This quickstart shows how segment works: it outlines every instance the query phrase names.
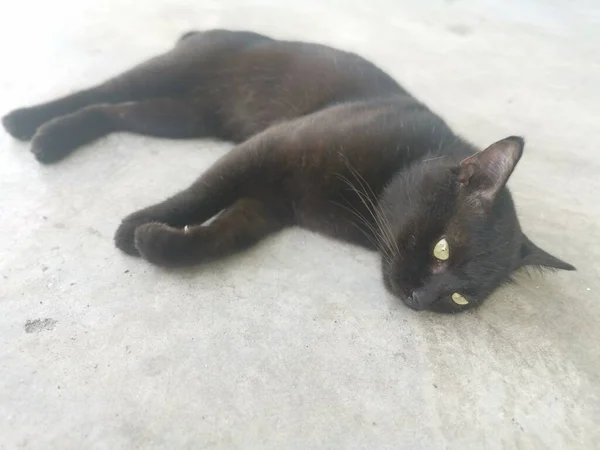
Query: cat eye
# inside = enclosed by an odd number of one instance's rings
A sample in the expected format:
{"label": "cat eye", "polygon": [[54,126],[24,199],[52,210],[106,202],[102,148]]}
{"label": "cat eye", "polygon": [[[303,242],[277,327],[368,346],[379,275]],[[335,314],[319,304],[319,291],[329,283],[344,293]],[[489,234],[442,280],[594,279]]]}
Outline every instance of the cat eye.
{"label": "cat eye", "polygon": [[460,294],[458,293],[453,293],[451,297],[454,303],[461,306],[467,305],[469,303],[467,299]]}
{"label": "cat eye", "polygon": [[441,261],[444,261],[448,259],[450,254],[449,250],[449,246],[447,240],[443,238],[439,241],[438,241],[433,250],[433,256],[437,259]]}

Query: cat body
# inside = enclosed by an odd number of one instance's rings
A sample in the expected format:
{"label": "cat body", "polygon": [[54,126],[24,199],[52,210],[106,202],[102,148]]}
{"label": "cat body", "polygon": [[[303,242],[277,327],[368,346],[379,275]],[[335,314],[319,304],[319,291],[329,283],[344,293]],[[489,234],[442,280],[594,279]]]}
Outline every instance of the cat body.
{"label": "cat body", "polygon": [[125,217],[115,236],[116,245],[123,251],[162,266],[185,266],[207,262],[242,250],[285,227],[296,225],[381,252],[384,284],[412,308],[456,313],[478,305],[522,266],[533,265],[572,270],[572,266],[537,248],[521,231],[511,197],[505,185],[522,154],[524,141],[516,136],[503,139],[481,152],[456,134],[442,120],[377,67],[357,55],[314,44],[280,41],[253,33],[215,30],[187,33],[177,43],[174,49],[98,86],[37,106],[15,110],[2,119],[7,132],[20,139],[33,138],[32,151],[41,162],[48,163],[61,159],[76,148],[111,132],[124,131],[170,138],[214,137],[238,143],[233,149],[207,170],[191,187],[162,202]]}

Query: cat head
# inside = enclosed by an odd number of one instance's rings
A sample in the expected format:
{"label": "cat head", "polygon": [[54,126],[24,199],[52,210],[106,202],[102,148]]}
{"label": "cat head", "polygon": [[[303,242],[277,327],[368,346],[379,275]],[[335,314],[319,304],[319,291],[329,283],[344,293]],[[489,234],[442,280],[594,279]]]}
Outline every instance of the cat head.
{"label": "cat head", "polygon": [[413,309],[452,313],[463,311],[479,305],[499,286],[509,280],[512,272],[524,266],[569,270],[574,270],[573,266],[545,252],[530,241],[521,230],[511,196],[505,185],[522,155],[524,142],[520,137],[508,137],[461,161],[446,157],[430,158],[416,164],[396,177],[385,190],[380,200],[381,234],[386,244],[382,251],[382,267],[386,287]]}

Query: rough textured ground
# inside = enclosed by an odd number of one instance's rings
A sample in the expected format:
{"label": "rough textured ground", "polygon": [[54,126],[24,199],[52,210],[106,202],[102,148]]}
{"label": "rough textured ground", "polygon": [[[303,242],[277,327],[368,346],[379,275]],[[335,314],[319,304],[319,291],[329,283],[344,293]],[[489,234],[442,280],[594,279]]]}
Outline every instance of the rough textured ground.
{"label": "rough textured ground", "polygon": [[[176,142],[122,134],[109,136],[53,167],[39,166],[23,144],[0,132],[0,447],[8,449],[251,448],[295,449],[502,448],[599,449],[600,230],[598,126],[600,122],[600,13],[592,1],[377,1],[89,0],[20,1],[4,5],[0,20],[0,113],[94,83],[170,46],[184,30],[217,27],[246,28],[284,38],[318,41],[359,52],[382,66],[465,135],[482,146],[510,134],[524,134],[528,140],[525,155],[511,182],[525,229],[537,243],[579,267],[579,272],[520,278],[519,284],[501,289],[480,311],[451,317],[409,311],[383,290],[376,255],[298,230],[289,230],[241,256],[194,271],[164,271],[117,252],[111,237],[122,216],[183,188],[230,147],[212,141]],[[145,171],[147,178],[136,183],[134,173]]]}

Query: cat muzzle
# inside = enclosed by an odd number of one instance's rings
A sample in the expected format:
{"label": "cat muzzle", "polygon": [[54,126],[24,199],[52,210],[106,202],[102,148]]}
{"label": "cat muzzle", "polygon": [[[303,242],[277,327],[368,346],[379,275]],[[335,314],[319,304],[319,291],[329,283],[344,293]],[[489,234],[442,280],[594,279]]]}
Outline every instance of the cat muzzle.
{"label": "cat muzzle", "polygon": [[431,306],[438,299],[430,295],[427,295],[427,293],[420,290],[413,290],[410,295],[405,298],[405,302],[411,309],[419,311],[424,310]]}

